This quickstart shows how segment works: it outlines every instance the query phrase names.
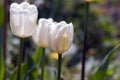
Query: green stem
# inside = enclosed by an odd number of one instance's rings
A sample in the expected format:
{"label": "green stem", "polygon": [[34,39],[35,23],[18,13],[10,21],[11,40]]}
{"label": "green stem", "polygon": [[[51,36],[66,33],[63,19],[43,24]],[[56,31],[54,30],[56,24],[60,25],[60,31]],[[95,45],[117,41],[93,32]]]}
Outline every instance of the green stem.
{"label": "green stem", "polygon": [[18,69],[17,76],[17,80],[21,80],[21,68],[22,56],[23,46],[24,42],[24,38],[20,38],[20,52],[18,58]]}
{"label": "green stem", "polygon": [[58,54],[58,80],[61,80],[61,70],[62,58],[62,54]]}
{"label": "green stem", "polygon": [[41,76],[41,80],[44,80],[44,71],[45,59],[45,48],[42,48],[42,65]]}

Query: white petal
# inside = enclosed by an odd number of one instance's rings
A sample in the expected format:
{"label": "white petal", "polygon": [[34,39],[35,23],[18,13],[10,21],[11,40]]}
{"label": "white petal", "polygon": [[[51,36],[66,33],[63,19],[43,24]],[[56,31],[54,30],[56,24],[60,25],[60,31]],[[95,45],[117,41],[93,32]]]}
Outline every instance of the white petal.
{"label": "white petal", "polygon": [[74,35],[74,31],[73,24],[71,23],[69,24],[68,25],[70,31],[69,34],[70,32],[70,37],[71,41],[73,41]]}
{"label": "white petal", "polygon": [[20,26],[24,27],[24,36],[26,36],[27,37],[32,35],[36,26],[37,20],[38,12],[35,12],[31,14],[29,14],[29,11],[28,13],[24,13],[22,17],[23,17],[22,22],[23,20],[23,25]]}
{"label": "white petal", "polygon": [[27,10],[31,13],[35,12],[36,10],[37,12],[37,7],[34,5],[29,5],[27,8]]}
{"label": "white petal", "polygon": [[67,24],[65,21],[62,21],[58,23],[57,24],[58,27],[62,27]]}
{"label": "white petal", "polygon": [[48,21],[52,22],[55,21],[51,18],[49,18]]}
{"label": "white petal", "polygon": [[12,31],[14,35],[21,37],[21,30],[20,23],[21,25],[20,16],[19,10],[22,10],[18,4],[16,3],[12,3],[10,7],[10,26]]}
{"label": "white petal", "polygon": [[68,42],[69,38],[68,40],[69,34],[67,29],[69,28],[65,27],[58,33],[58,36],[57,34],[56,39],[58,42],[57,41],[58,45],[56,45],[57,47],[58,52],[61,53],[62,53],[67,50],[69,46],[68,45],[69,43]]}
{"label": "white petal", "polygon": [[39,46],[38,42],[39,44],[39,29],[38,25],[35,29],[34,34],[33,32],[32,38],[33,40],[36,44],[37,45]]}
{"label": "white petal", "polygon": [[60,24],[62,27],[62,25],[66,25],[67,23],[64,21],[62,21],[57,24]]}
{"label": "white petal", "polygon": [[67,25],[68,31],[68,35],[69,33],[68,38],[68,47],[69,49],[73,41],[73,27],[70,23],[70,26],[69,24]]}
{"label": "white petal", "polygon": [[48,36],[49,40],[49,44],[50,48],[54,51],[56,51],[56,45],[55,47],[56,44],[55,35],[57,27],[54,23],[51,23],[49,26],[49,38]]}
{"label": "white petal", "polygon": [[23,2],[19,5],[24,9],[28,9],[27,8],[30,4],[27,2]]}
{"label": "white petal", "polygon": [[42,28],[40,34],[41,32],[40,37],[41,38],[40,45],[43,47],[48,47],[48,26],[46,25],[45,27],[45,24]]}
{"label": "white petal", "polygon": [[74,33],[73,24],[71,23],[69,24],[67,24],[67,29],[68,27],[67,31],[68,29],[68,35],[69,33],[68,38],[68,47],[69,49],[73,41]]}
{"label": "white petal", "polygon": [[10,6],[10,10],[11,8],[15,8],[19,5],[16,3],[12,3]]}
{"label": "white petal", "polygon": [[27,37],[32,35],[36,26],[36,22],[37,18],[36,19],[34,18],[35,21],[33,22],[31,22],[29,18],[31,16],[25,15],[24,18],[23,23],[24,31],[24,35]]}
{"label": "white petal", "polygon": [[44,47],[48,47],[48,40],[49,34],[48,36],[49,32],[49,25],[53,22],[51,20],[47,19],[43,19],[39,22],[39,26],[41,21],[42,27],[41,25],[40,37],[42,38],[40,42],[41,46]]}
{"label": "white petal", "polygon": [[23,9],[16,3],[12,3],[10,7],[10,13],[14,13],[19,14],[21,10],[22,12]]}
{"label": "white petal", "polygon": [[40,18],[38,21],[38,26],[42,26],[43,25],[43,21],[44,23],[46,19],[44,18]]}
{"label": "white petal", "polygon": [[29,16],[29,20],[33,23],[36,23],[37,22],[38,12],[39,11],[34,11],[34,12],[28,15]]}
{"label": "white petal", "polygon": [[14,35],[21,37],[22,37],[22,33],[21,35],[22,31],[22,27],[20,25],[22,24],[20,19],[20,15],[18,14],[13,14],[15,13],[11,14],[10,15],[10,23],[11,29]]}

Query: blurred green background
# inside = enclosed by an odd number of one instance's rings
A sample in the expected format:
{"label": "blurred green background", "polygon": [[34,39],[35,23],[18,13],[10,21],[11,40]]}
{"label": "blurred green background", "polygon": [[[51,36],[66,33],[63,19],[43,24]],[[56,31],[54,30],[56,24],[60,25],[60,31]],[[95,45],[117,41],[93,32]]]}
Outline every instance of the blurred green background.
{"label": "blurred green background", "polygon": [[[87,49],[86,66],[86,80],[90,80],[90,79],[92,75],[98,67],[105,56],[112,48],[118,44],[119,44],[120,36],[120,0],[95,0],[92,2],[90,2],[89,22],[88,31]],[[38,9],[39,13],[39,15],[38,19],[41,18],[52,18],[56,21],[65,21],[68,23],[72,22],[74,26],[74,30],[75,32],[73,45],[71,46],[70,50],[64,53],[62,73],[64,80],[80,80],[81,64],[81,60],[83,45],[84,32],[85,14],[85,1],[83,0],[25,0],[36,5]],[[17,58],[19,51],[19,44],[20,42],[18,37],[14,36],[11,32],[9,22],[9,14],[3,14],[3,7],[4,8],[2,0],[0,0],[0,44],[2,48],[3,38],[3,15],[8,15],[8,21],[7,19],[8,24],[7,29],[7,52],[6,61],[7,80],[12,79],[10,80],[15,80],[10,76],[15,76],[15,70],[14,70],[17,64]],[[23,66],[24,68],[23,72],[25,77],[24,80],[37,80],[36,75],[38,78],[38,74],[40,74],[40,71],[36,71],[36,67],[34,65],[36,64],[38,69],[40,67],[41,55],[41,48],[35,46],[30,36],[30,38],[25,39],[24,49],[23,53],[23,57],[22,61],[24,62]],[[56,53],[52,54],[49,49],[46,49],[46,73],[47,79],[45,80],[53,80],[55,79],[54,75],[56,75],[57,57]],[[119,59],[120,54],[118,51],[116,55],[113,59],[107,71],[107,74],[105,80],[119,80],[120,78],[120,67],[119,69],[120,63],[120,57]],[[21,0],[8,0],[8,13],[9,11],[9,7],[11,3],[15,2],[19,3],[23,1]],[[26,67],[27,65],[27,69],[31,70],[31,73],[30,71],[26,71]],[[29,78],[28,75],[33,75]]]}

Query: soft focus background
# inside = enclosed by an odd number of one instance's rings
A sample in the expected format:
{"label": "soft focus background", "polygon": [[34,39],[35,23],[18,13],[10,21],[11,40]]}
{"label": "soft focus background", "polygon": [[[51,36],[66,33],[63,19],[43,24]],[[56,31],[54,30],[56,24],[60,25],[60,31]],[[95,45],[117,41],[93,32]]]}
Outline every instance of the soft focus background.
{"label": "soft focus background", "polygon": [[[91,77],[95,71],[98,67],[105,56],[112,48],[118,44],[119,44],[120,38],[120,0],[96,0],[92,2],[91,1],[90,6],[89,20],[88,33],[87,49],[86,66],[86,80],[90,80]],[[62,69],[62,73],[64,80],[80,80],[81,70],[81,60],[83,45],[84,30],[85,10],[85,1],[83,0],[25,0],[36,5],[39,11],[39,18],[52,18],[56,21],[65,21],[68,23],[72,22],[74,26],[75,33],[74,37],[74,41],[71,47],[68,51],[64,53],[63,60]],[[8,16],[7,25],[7,51],[6,62],[7,80],[11,79],[11,76],[14,76],[15,70],[14,70],[17,64],[17,58],[19,51],[19,42],[20,44],[19,38],[14,36],[11,32],[9,22],[9,18]],[[24,62],[23,66],[26,66],[26,62],[29,64],[27,65],[31,71],[33,69],[36,69],[33,65],[36,63],[39,68],[41,64],[39,60],[41,59],[40,55],[41,51],[41,48],[40,48],[35,45],[30,36],[30,38],[25,39],[24,49],[23,53],[23,57],[22,61]],[[57,58],[57,54],[53,53],[51,53],[49,49],[46,49],[46,72],[45,76],[50,80],[54,80],[54,75],[56,75]],[[119,80],[120,78],[120,53],[118,52],[110,64],[109,69],[108,67],[106,78],[105,80]],[[3,2],[4,1],[0,0],[0,44],[2,48],[3,40]],[[23,0],[8,0],[8,12],[9,10],[9,5],[14,2],[20,3]],[[37,71],[33,70],[33,72],[26,72],[26,75],[33,75],[37,76]],[[31,77],[27,77],[26,79],[31,80],[35,80],[34,77],[30,78]],[[35,61],[35,63],[31,61],[31,56]],[[9,16],[9,14],[4,14]],[[26,55],[28,56],[26,59]],[[23,69],[23,73],[25,73],[24,71]],[[40,70],[38,73],[39,74]]]}

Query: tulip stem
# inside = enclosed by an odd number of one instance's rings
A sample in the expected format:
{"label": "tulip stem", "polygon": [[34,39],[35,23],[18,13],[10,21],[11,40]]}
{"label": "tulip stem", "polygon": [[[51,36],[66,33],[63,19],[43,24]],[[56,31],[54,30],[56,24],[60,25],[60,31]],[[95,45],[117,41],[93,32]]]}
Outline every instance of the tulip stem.
{"label": "tulip stem", "polygon": [[58,80],[61,80],[61,70],[62,58],[62,54],[58,54],[58,73],[57,77],[58,75]]}
{"label": "tulip stem", "polygon": [[20,38],[20,52],[18,56],[18,67],[17,76],[17,80],[21,80],[21,66],[22,58],[22,54],[24,42],[24,38]]}
{"label": "tulip stem", "polygon": [[85,22],[84,35],[84,43],[83,48],[82,61],[82,69],[81,76],[81,80],[85,80],[85,62],[86,58],[87,44],[87,30],[88,24],[88,20],[89,6],[89,2],[86,1],[85,5],[86,9],[85,7],[86,14],[85,17]]}
{"label": "tulip stem", "polygon": [[41,80],[44,80],[44,72],[45,60],[45,48],[42,48],[42,65],[41,76]]}

